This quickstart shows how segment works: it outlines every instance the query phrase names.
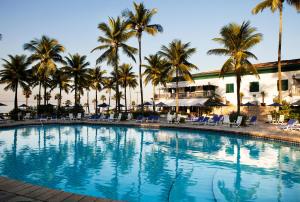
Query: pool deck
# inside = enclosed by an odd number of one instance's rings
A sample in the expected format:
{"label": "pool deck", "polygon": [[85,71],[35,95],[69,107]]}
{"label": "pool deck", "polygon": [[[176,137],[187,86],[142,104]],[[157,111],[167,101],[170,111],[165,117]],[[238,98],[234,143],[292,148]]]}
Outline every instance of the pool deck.
{"label": "pool deck", "polygon": [[[47,121],[43,121],[42,124],[88,124],[111,125],[132,126],[136,127],[153,128],[164,128],[183,129],[200,130],[213,131],[217,131],[223,133],[229,133],[234,134],[238,136],[244,136],[263,139],[273,140],[283,142],[288,142],[294,144],[300,145],[300,131],[290,130],[285,130],[279,129],[277,125],[270,124],[259,122],[258,124],[250,126],[237,128],[235,127],[230,127],[222,125],[213,126],[209,125],[195,125],[190,123],[178,124],[168,124],[165,120],[161,120],[160,123],[149,123],[145,122],[141,123],[137,123],[133,121],[109,122],[85,120],[49,120]],[[0,124],[0,128],[5,128],[10,127],[30,125],[41,125],[41,122],[38,120],[28,120],[24,121],[10,122]]]}
{"label": "pool deck", "polygon": [[[134,121],[108,122],[93,121],[87,120],[52,120],[40,122],[39,120],[28,120],[24,121],[1,123],[0,128],[9,128],[19,126],[49,124],[88,124],[111,125],[128,126],[148,128],[170,128],[175,129],[196,130],[217,131],[221,133],[230,133],[235,135],[238,137],[248,137],[272,140],[282,142],[286,142],[297,145],[300,145],[300,131],[285,131],[280,129],[275,125],[263,123],[259,123],[254,126],[243,127],[239,128],[220,125],[216,126],[200,125],[194,125],[190,123],[178,124],[169,124],[163,120],[159,123],[137,123]],[[65,192],[34,185],[0,176],[0,202],[31,202],[36,201],[71,202],[75,201],[86,202],[111,202],[115,200],[97,198]]]}
{"label": "pool deck", "polygon": [[14,180],[4,177],[0,177],[0,201],[3,202],[41,202],[45,201],[50,202],[118,202],[113,200],[96,198],[83,195],[80,195],[61,191],[33,185],[28,183],[23,182]]}

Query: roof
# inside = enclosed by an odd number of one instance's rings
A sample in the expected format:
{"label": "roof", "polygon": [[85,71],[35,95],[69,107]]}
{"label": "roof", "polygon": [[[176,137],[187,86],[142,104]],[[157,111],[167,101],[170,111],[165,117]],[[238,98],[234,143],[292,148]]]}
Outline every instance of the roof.
{"label": "roof", "polygon": [[[254,64],[255,68],[256,67],[259,74],[268,73],[276,73],[277,71],[277,62],[269,62],[265,63],[262,63]],[[281,61],[282,67],[282,72],[300,70],[300,59],[293,59],[291,60],[283,60]],[[215,71],[210,71],[198,73],[192,75],[195,80],[220,77],[219,76],[220,72],[219,70],[213,70]],[[233,72],[229,72],[224,75],[224,77],[233,76],[234,74]]]}

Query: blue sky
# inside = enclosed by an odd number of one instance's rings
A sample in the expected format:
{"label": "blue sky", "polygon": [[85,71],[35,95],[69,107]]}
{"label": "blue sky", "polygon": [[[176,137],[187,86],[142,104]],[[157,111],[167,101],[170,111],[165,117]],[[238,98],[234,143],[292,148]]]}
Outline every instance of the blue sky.
{"label": "blue sky", "polygon": [[[209,1],[197,0],[186,0],[182,1],[166,0],[157,0],[149,1],[145,0],[144,3],[149,8],[158,8],[158,13],[153,19],[153,23],[160,23],[164,28],[164,32],[154,37],[150,36],[144,35],[143,40],[143,57],[154,53],[159,50],[162,45],[167,44],[174,39],[180,39],[185,42],[191,42],[191,46],[197,48],[197,52],[190,60],[199,67],[199,71],[206,71],[219,69],[224,61],[224,57],[214,56],[209,56],[205,53],[210,49],[219,46],[210,39],[218,36],[219,31],[221,27],[231,22],[243,23],[242,22],[250,19],[252,26],[256,27],[264,36],[263,42],[252,50],[259,58],[258,62],[276,61],[277,55],[278,33],[278,13],[272,14],[269,10],[257,15],[251,15],[251,10],[260,0],[213,0]],[[66,53],[75,53],[86,54],[92,66],[100,52],[90,53],[91,50],[98,45],[97,38],[100,34],[97,25],[101,22],[106,22],[108,16],[115,17],[120,15],[121,11],[127,8],[132,9],[132,1],[126,0],[91,0],[87,1],[81,0],[53,0],[49,1],[43,0],[28,0],[24,1],[16,0],[1,0],[0,7],[0,32],[3,34],[3,38],[0,42],[0,58],[6,58],[8,54],[30,54],[22,49],[23,44],[34,38],[39,38],[44,34],[57,39],[61,43],[66,47]],[[300,30],[299,28],[300,16],[292,7],[286,6],[284,10],[283,59],[288,59],[299,58],[300,54]],[[137,64],[133,63],[125,57],[122,57],[122,62],[131,62],[137,71]],[[137,46],[137,40],[132,38],[129,42],[132,46]],[[102,63],[103,68],[111,72],[111,68]],[[3,101],[3,94],[7,94],[1,90],[0,95],[0,102]],[[150,99],[151,93],[148,93],[146,97]],[[151,87],[146,88],[150,91]],[[23,101],[24,97],[19,99]]]}

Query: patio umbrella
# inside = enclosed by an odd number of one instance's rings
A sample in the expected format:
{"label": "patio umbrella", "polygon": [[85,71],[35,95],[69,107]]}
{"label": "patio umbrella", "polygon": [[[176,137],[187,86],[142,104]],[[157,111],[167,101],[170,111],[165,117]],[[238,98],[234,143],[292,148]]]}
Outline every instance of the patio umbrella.
{"label": "patio umbrella", "polygon": [[101,103],[103,104],[99,104],[98,107],[103,108],[109,107],[109,105],[105,103]]}
{"label": "patio umbrella", "polygon": [[151,106],[153,105],[149,102],[145,102],[144,105],[145,106]]}
{"label": "patio umbrella", "polygon": [[0,103],[0,106],[8,106],[6,104]]}
{"label": "patio umbrella", "polygon": [[162,102],[159,103],[155,105],[158,107],[168,107],[168,105]]}
{"label": "patio umbrella", "polygon": [[250,102],[248,102],[246,103],[241,105],[241,106],[245,106],[249,107],[253,106],[257,106],[257,105]]}
{"label": "patio umbrella", "polygon": [[228,106],[225,104],[217,101],[209,100],[208,100],[204,105],[208,107],[217,107]]}
{"label": "patio umbrella", "polygon": [[26,108],[29,107],[25,104],[23,104],[18,107],[22,108]]}
{"label": "patio umbrella", "polygon": [[269,105],[268,106],[278,107],[283,106],[282,104],[275,102]]}

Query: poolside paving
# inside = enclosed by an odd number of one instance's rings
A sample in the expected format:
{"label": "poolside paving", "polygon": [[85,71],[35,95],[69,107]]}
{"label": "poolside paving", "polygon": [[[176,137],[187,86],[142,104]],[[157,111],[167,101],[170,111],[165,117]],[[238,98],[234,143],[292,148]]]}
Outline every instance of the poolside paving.
{"label": "poolside paving", "polygon": [[0,176],[0,201],[3,202],[45,202],[43,201],[52,202],[116,202],[118,201],[108,199],[104,199],[75,194],[57,190],[47,188],[30,184]]}

